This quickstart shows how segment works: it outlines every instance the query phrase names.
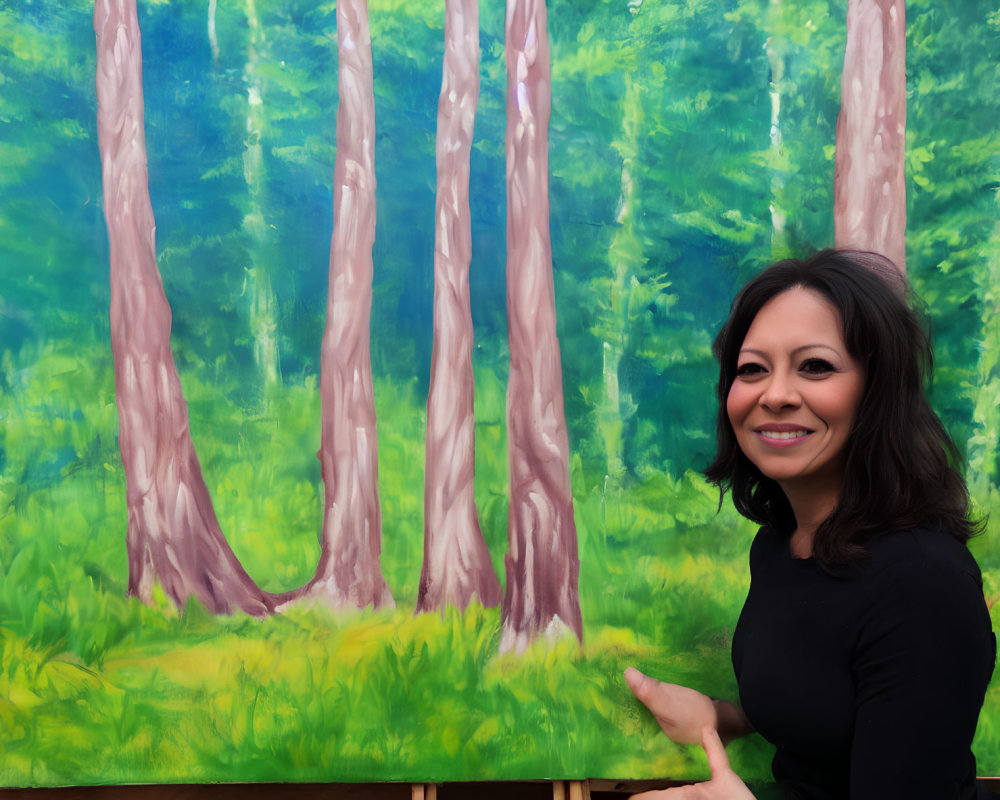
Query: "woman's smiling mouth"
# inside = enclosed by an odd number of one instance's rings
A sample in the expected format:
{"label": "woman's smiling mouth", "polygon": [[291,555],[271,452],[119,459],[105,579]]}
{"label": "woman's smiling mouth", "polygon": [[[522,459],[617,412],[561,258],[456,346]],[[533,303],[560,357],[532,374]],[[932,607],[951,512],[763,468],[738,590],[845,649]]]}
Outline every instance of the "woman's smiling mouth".
{"label": "woman's smiling mouth", "polygon": [[801,438],[810,434],[812,431],[805,430],[801,430],[789,432],[780,432],[763,430],[758,432],[762,437],[770,439],[785,440]]}
{"label": "woman's smiling mouth", "polygon": [[768,444],[780,446],[789,446],[797,443],[810,436],[814,431],[804,427],[784,425],[766,425],[755,428],[754,431],[760,439]]}

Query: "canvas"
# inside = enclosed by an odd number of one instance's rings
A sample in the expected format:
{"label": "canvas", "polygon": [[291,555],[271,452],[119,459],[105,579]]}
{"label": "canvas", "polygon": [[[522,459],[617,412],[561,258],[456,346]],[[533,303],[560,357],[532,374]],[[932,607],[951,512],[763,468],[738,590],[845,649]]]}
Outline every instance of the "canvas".
{"label": "canvas", "polygon": [[[763,0],[580,2],[512,3],[521,50],[512,49],[502,3],[290,0],[139,0],[136,32],[101,23],[128,2],[0,2],[0,786],[238,781],[413,781],[705,777],[702,751],[669,743],[623,682],[627,665],[717,696],[735,696],[728,644],[748,585],[747,550],[754,532],[699,474],[713,456],[716,370],[709,346],[737,286],[774,259],[831,245],[846,233],[833,182],[848,3]],[[906,6],[906,172],[890,196],[905,199],[905,267],[933,322],[937,361],[932,400],[963,452],[976,511],[993,517],[973,546],[991,607],[1000,592],[997,489],[1000,430],[1000,129],[1000,15],[985,0],[913,1]],[[1000,693],[993,681],[974,744],[981,775],[1000,773]],[[753,736],[730,747],[734,769],[751,781],[768,780],[769,746]]]}

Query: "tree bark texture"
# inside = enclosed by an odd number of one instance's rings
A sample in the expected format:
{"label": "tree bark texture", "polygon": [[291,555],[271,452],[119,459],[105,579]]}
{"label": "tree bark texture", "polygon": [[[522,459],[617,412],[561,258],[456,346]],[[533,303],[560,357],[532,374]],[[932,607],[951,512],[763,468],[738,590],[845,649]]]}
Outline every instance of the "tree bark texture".
{"label": "tree bark texture", "polygon": [[144,127],[141,45],[135,0],[96,0],[94,15],[97,50],[98,125],[105,214],[110,241],[111,327],[120,446],[127,487],[129,594],[150,603],[155,579],[159,579],[167,596],[181,608],[192,594],[213,613],[229,613],[238,609],[260,617],[273,611],[273,599],[256,586],[237,560],[221,532],[190,436],[186,404],[170,347],[171,315],[156,262],[153,212],[149,198]]}
{"label": "tree bark texture", "polygon": [[474,496],[475,449],[474,382],[472,364],[473,336],[469,286],[471,251],[471,226],[469,202],[470,156],[479,86],[479,25],[478,0],[445,0],[445,49],[436,136],[437,188],[435,223],[433,346],[428,399],[424,488],[424,554],[416,612],[442,609],[449,604],[464,610],[475,596],[484,607],[499,605],[501,597],[500,585],[479,525]]}
{"label": "tree bark texture", "polygon": [[372,56],[366,0],[339,0],[336,8],[339,67],[334,188],[334,225],[331,245],[326,325],[321,348],[321,381],[322,427],[320,456],[325,493],[321,554],[316,574],[305,589],[307,594],[322,598],[334,606],[378,607],[395,605],[380,568],[381,516],[378,490],[376,425],[369,335],[373,272],[372,253],[376,218],[374,157],[375,125]]}
{"label": "tree bark texture", "polygon": [[887,257],[905,273],[906,194],[904,168],[906,111],[905,36],[905,0],[849,0],[847,20],[847,41],[842,79],[842,102],[837,129],[834,192],[835,243],[840,248],[874,251]]}
{"label": "tree bark texture", "polygon": [[502,610],[501,651],[523,650],[538,633],[554,634],[568,626],[582,641],[582,623],[578,595],[579,560],[568,464],[568,439],[565,421],[560,352],[557,337],[549,223],[547,135],[551,103],[551,72],[544,0],[507,0],[505,29],[507,76],[507,300],[510,371],[507,393],[508,452],[510,473],[509,552],[506,557],[506,589]]}

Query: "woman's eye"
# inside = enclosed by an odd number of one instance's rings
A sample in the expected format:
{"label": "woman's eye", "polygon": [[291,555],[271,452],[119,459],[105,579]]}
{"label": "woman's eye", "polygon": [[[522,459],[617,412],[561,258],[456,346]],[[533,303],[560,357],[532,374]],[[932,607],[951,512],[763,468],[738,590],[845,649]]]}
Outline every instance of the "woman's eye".
{"label": "woman's eye", "polygon": [[764,369],[762,365],[752,362],[737,365],[736,376],[739,377],[752,377],[764,373]]}
{"label": "woman's eye", "polygon": [[802,372],[811,375],[821,375],[835,371],[833,365],[823,359],[813,358],[804,362],[800,368]]}

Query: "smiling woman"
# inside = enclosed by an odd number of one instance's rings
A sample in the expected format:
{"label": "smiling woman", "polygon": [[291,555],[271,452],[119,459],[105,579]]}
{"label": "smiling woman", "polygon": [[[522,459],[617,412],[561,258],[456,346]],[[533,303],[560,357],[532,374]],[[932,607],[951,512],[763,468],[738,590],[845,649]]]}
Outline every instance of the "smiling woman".
{"label": "smiling woman", "polygon": [[907,300],[906,286],[891,263],[871,253],[824,251],[808,259],[782,261],[767,268],[740,292],[713,348],[720,364],[717,456],[705,475],[723,491],[731,490],[736,508],[762,526],[750,551],[751,585],[734,635],[732,653],[740,697],[739,706],[628,671],[629,684],[675,742],[702,742],[709,756],[712,780],[675,797],[721,798],[752,797],[729,767],[720,743],[756,731],[777,747],[771,769],[790,797],[824,799],[986,797],[970,748],[995,658],[995,641],[983,596],[981,572],[964,544],[978,528],[968,517],[968,496],[953,445],[922,390],[932,361],[929,343]]}
{"label": "smiling woman", "polygon": [[777,482],[793,507],[797,525],[791,546],[798,556],[808,556],[812,550],[812,538],[817,526],[835,509],[842,482],[846,447],[864,387],[864,373],[845,345],[839,313],[831,303],[815,291],[796,286],[772,298],[758,311],[740,349],[736,374],[726,401],[727,413],[741,451],[767,477]]}

